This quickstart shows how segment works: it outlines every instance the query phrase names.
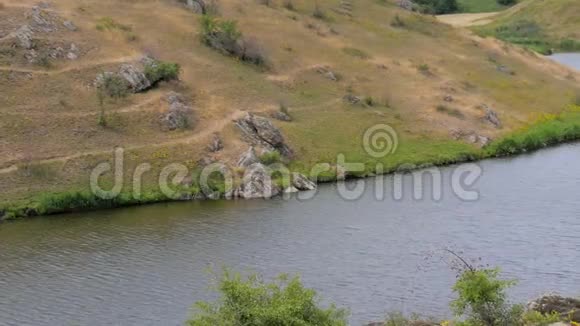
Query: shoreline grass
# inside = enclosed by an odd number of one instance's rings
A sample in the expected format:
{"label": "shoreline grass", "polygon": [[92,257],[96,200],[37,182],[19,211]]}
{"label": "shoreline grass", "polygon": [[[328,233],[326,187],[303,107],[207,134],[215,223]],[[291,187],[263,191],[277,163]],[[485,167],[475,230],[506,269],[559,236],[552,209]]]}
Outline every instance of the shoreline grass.
{"label": "shoreline grass", "polygon": [[[365,170],[357,173],[347,175],[346,179],[363,178],[379,175],[384,175],[432,166],[444,166],[493,158],[512,156],[531,152],[548,147],[580,140],[580,106],[573,106],[559,114],[545,114],[528,125],[501,138],[482,149],[474,149],[470,151],[464,151],[462,145],[446,155],[433,156],[434,153],[427,153],[422,156],[416,156],[412,160],[404,162],[394,162],[366,161]],[[130,193],[123,193],[112,199],[103,199],[85,190],[74,190],[69,192],[53,193],[45,193],[27,201],[9,202],[5,205],[0,207],[0,221],[29,217],[88,211],[184,200],[198,197],[202,193],[196,186],[181,192],[181,199],[169,198],[161,192],[156,190],[150,190],[145,192],[137,199]],[[337,181],[337,172],[335,168],[317,175],[316,183],[327,183]],[[289,167],[294,171],[307,174],[313,166],[295,162]],[[383,163],[382,171],[376,171],[377,163]],[[217,186],[218,191],[222,196],[225,190]]]}

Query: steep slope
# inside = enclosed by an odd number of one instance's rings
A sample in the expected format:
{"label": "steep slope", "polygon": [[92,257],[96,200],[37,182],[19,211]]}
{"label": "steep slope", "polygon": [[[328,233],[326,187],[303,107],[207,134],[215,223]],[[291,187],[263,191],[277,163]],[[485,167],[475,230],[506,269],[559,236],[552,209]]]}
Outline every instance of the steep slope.
{"label": "steep slope", "polygon": [[[219,0],[220,19],[236,21],[238,29],[266,59],[267,65],[258,67],[215,51],[200,42],[201,17],[177,0],[120,1],[116,0],[55,0],[35,10],[33,1],[4,0],[0,14],[0,114],[0,196],[5,201],[25,200],[44,193],[87,189],[91,170],[101,161],[112,162],[114,147],[125,148],[124,179],[130,184],[135,166],[145,162],[152,164],[152,171],[145,174],[144,188],[157,188],[158,172],[169,163],[182,163],[193,170],[207,160],[234,163],[248,147],[232,120],[241,118],[247,112],[269,117],[284,103],[293,119],[290,123],[271,119],[281,130],[294,153],[292,167],[303,170],[317,162],[336,162],[336,155],[343,152],[350,160],[373,161],[362,147],[362,136],[367,128],[380,123],[391,125],[399,134],[399,151],[383,160],[389,168],[405,163],[450,162],[479,148],[470,135],[496,139],[526,125],[543,113],[558,113],[565,109],[578,89],[578,73],[563,68],[531,53],[491,40],[481,39],[438,22],[433,18],[404,11],[394,4],[368,0],[352,1],[320,0],[318,10],[310,0],[293,1],[290,9],[280,1],[271,1],[269,6],[253,0]],[[118,71],[123,64],[141,62],[144,55],[181,65],[180,81],[163,82],[148,90],[117,99],[106,99],[102,107],[95,86],[96,76],[105,71]],[[163,127],[171,107],[166,98],[173,92],[180,93],[187,107],[187,127],[171,130]],[[33,46],[28,49],[18,36],[23,25],[31,25]],[[217,133],[224,145],[219,151],[207,150]],[[501,119],[501,128],[488,121],[489,109]],[[103,107],[107,126],[98,125]],[[353,98],[361,98],[361,103],[351,104]]]}
{"label": "steep slope", "polygon": [[493,35],[510,42],[526,45],[541,52],[547,52],[553,49],[557,51],[580,51],[580,2],[573,0],[525,0],[518,5],[497,16],[493,23],[478,30],[487,35]]}

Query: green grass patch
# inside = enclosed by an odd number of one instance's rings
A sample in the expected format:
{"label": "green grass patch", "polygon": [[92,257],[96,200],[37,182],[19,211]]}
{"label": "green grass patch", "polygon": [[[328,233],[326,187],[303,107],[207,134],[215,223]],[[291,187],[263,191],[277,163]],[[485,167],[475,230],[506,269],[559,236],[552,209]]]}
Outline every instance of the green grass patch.
{"label": "green grass patch", "polygon": [[458,0],[459,11],[465,13],[475,13],[494,12],[504,10],[509,7],[502,5],[496,0]]}

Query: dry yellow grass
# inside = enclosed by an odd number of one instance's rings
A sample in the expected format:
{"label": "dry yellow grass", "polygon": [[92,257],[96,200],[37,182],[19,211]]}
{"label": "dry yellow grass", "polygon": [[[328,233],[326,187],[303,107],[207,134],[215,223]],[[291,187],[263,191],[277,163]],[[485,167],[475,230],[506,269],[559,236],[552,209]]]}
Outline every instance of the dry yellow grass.
{"label": "dry yellow grass", "polygon": [[[175,0],[81,0],[53,0],[50,10],[80,27],[78,32],[63,31],[45,35],[47,41],[75,42],[84,54],[76,61],[59,60],[48,69],[17,60],[12,64],[0,61],[0,178],[0,198],[10,200],[46,191],[59,191],[86,187],[88,172],[98,162],[111,159],[112,151],[117,145],[128,149],[128,168],[144,161],[160,166],[172,162],[185,162],[190,166],[207,153],[205,148],[214,132],[222,132],[226,148],[215,157],[229,162],[245,148],[230,120],[246,112],[266,112],[276,108],[281,101],[286,102],[296,117],[295,123],[276,122],[298,154],[297,161],[311,162],[327,159],[341,151],[358,153],[357,142],[365,128],[379,122],[394,125],[410,148],[424,151],[427,158],[430,143],[451,141],[450,132],[455,129],[471,130],[492,137],[498,137],[522,125],[535,113],[561,111],[578,87],[579,76],[530,53],[502,43],[481,39],[439,23],[433,18],[418,16],[372,0],[353,1],[352,17],[338,14],[336,0],[319,0],[327,19],[314,19],[312,0],[295,0],[296,11],[286,10],[278,0],[270,8],[251,0],[219,0],[222,17],[235,20],[245,36],[257,40],[263,47],[272,68],[265,71],[222,55],[202,45],[199,39],[199,16],[185,9]],[[92,83],[99,72],[116,69],[121,62],[130,60],[149,53],[161,60],[180,63],[182,69],[181,80],[106,105],[111,126],[104,128],[97,125],[99,106]],[[167,108],[162,98],[173,89],[192,99],[196,124],[188,131],[164,132],[157,125],[158,115]],[[341,100],[348,90],[376,99],[382,104],[375,108],[352,107]],[[475,108],[483,102],[495,109],[504,122],[504,129],[498,130],[481,121],[481,112]],[[23,15],[36,1],[11,1],[0,12],[0,21]],[[130,27],[134,37],[130,38],[122,31],[96,29],[97,22],[105,16]],[[454,105],[466,118],[460,119],[435,111],[447,94],[455,98]],[[40,176],[26,174],[21,167],[27,164],[45,165],[47,173]],[[324,65],[341,76],[339,81],[326,80],[314,67]],[[0,38],[17,28],[18,22],[9,26],[0,23]],[[368,53],[368,58],[357,57],[345,52],[344,47]],[[507,66],[516,73],[512,76],[497,70],[498,64]],[[404,26],[391,26],[397,16],[404,22]],[[419,72],[421,66],[429,67],[429,75]]]}

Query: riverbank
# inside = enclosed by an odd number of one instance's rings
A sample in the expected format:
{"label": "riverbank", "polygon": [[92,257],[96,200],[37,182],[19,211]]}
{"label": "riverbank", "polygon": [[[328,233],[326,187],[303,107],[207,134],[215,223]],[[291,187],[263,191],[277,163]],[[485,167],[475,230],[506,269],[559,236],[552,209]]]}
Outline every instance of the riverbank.
{"label": "riverbank", "polygon": [[[517,155],[564,143],[580,140],[580,103],[576,103],[560,114],[546,114],[539,117],[527,126],[499,139],[480,149],[466,146],[455,146],[451,144],[446,147],[432,149],[430,152],[418,152],[411,156],[406,156],[398,160],[393,160],[389,157],[378,159],[367,158],[363,161],[364,169],[355,173],[344,171],[331,162],[326,162],[335,168],[312,176],[313,166],[296,161],[290,164],[290,170],[306,175],[317,183],[335,182],[344,178],[363,178],[434,166],[444,166],[487,159]],[[205,195],[199,186],[191,186],[183,189],[178,196],[170,198],[159,190],[146,190],[136,199],[133,193],[123,192],[110,199],[104,199],[86,190],[42,194],[30,200],[10,203],[0,208],[0,220],[10,220],[19,218],[122,207],[172,201],[216,199],[232,198],[225,195],[225,186],[218,182],[214,187],[215,193]],[[279,179],[273,179],[274,183],[284,186]],[[377,170],[378,165],[381,169]]]}

